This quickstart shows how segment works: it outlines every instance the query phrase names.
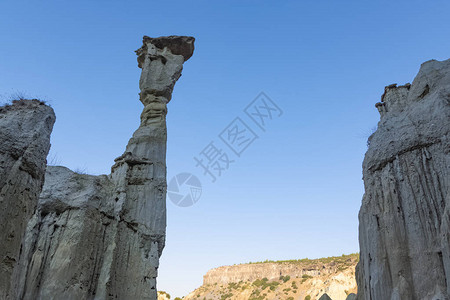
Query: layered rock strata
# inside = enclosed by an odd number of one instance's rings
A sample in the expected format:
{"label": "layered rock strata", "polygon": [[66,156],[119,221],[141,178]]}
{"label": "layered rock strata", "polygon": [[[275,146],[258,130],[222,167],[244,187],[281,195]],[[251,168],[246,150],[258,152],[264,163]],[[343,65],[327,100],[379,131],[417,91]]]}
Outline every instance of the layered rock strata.
{"label": "layered rock strata", "polygon": [[431,60],[423,64],[413,83],[402,86],[391,85],[386,88],[381,102],[376,105],[381,115],[377,130],[369,139],[369,147],[363,163],[363,174],[365,191],[359,216],[359,234],[361,257],[357,270],[358,290],[358,299],[448,299],[450,292],[450,171],[450,60],[442,61]]}
{"label": "layered rock strata", "polygon": [[311,260],[307,259],[296,261],[266,262],[223,266],[209,270],[203,277],[203,285],[226,284],[242,281],[253,281],[259,279],[266,278],[269,280],[275,280],[282,276],[288,276],[295,278],[324,276],[336,274],[341,270],[355,267],[359,258],[358,254],[352,254],[339,257],[335,257]]}
{"label": "layered rock strata", "polygon": [[181,73],[185,61],[192,56],[194,48],[194,38],[171,36],[156,38],[144,37],[143,46],[137,50],[139,66],[142,70],[140,82],[140,100],[144,105],[140,125],[131,138],[123,155],[116,159],[109,175],[94,176],[76,173],[64,167],[48,167],[44,185],[36,212],[29,223],[22,247],[18,270],[13,274],[11,299],[157,299],[156,280],[159,261],[165,242],[166,218],[166,141],[167,137],[166,122],[167,104],[170,100],[173,88]]}
{"label": "layered rock strata", "polygon": [[46,165],[46,158],[50,148],[50,136],[55,120],[55,116],[53,110],[42,102],[37,100],[15,100],[12,105],[0,107],[0,244],[0,299],[10,298],[11,278],[13,273],[17,269],[22,242],[26,229],[27,223],[35,211],[43,184]]}
{"label": "layered rock strata", "polygon": [[203,278],[203,285],[184,297],[185,300],[204,299],[218,300],[225,298],[232,300],[261,299],[309,299],[318,299],[326,292],[333,300],[346,300],[349,293],[356,292],[355,267],[359,258],[358,254],[347,255],[311,260],[307,259],[286,261],[253,263],[219,267],[208,271]]}

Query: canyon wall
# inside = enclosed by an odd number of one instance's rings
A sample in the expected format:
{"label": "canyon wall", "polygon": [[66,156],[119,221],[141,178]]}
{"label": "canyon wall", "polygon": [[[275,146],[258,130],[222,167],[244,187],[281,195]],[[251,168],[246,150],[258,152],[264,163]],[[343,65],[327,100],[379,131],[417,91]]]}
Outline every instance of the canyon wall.
{"label": "canyon wall", "polygon": [[448,299],[450,292],[450,183],[449,175],[450,161],[450,60],[442,61],[431,60],[423,64],[413,83],[402,86],[391,85],[387,87],[380,103],[375,104],[381,114],[377,130],[369,139],[369,147],[363,163],[363,174],[365,191],[359,215],[360,262],[357,268],[358,299],[406,299],[410,300],[421,299]]}
{"label": "canyon wall", "polygon": [[[109,175],[94,176],[76,173],[64,167],[48,167],[45,176],[45,183],[35,211],[30,220],[22,243],[18,265],[11,277],[11,286],[8,299],[157,299],[156,280],[159,260],[165,244],[166,216],[166,146],[167,133],[166,124],[167,104],[170,100],[174,85],[181,75],[184,62],[192,56],[194,49],[194,37],[171,36],[156,38],[144,37],[142,47],[136,51],[138,58],[138,65],[142,70],[140,81],[140,100],[144,105],[140,125],[131,138],[124,153],[116,159]],[[46,153],[42,157],[45,161]]]}
{"label": "canyon wall", "polygon": [[24,236],[27,224],[34,212],[38,203],[38,199],[43,185],[46,165],[46,158],[50,148],[50,136],[55,120],[55,116],[53,110],[42,102],[37,100],[15,100],[12,104],[0,107],[0,239],[0,299],[7,299],[9,295],[12,274],[17,268],[20,254],[22,250],[21,244]]}
{"label": "canyon wall", "polygon": [[299,277],[300,278],[305,275],[310,276],[317,276],[335,274],[340,270],[345,269],[351,266],[356,266],[358,259],[358,254],[352,254],[339,257],[335,257],[323,259],[315,259],[311,260],[307,259],[295,261],[266,262],[234,265],[230,266],[222,266],[208,271],[203,278],[203,284],[225,284],[242,281],[252,281],[263,278],[267,278],[270,280],[277,279],[281,276]]}
{"label": "canyon wall", "polygon": [[333,300],[345,300],[351,293],[356,292],[356,283],[354,270],[359,258],[358,254],[342,256],[310,260],[309,259],[286,261],[253,263],[219,267],[208,271],[204,276],[203,285],[185,297],[184,300],[197,299],[228,299],[232,300],[263,299],[304,299],[308,296],[315,300],[327,293]]}

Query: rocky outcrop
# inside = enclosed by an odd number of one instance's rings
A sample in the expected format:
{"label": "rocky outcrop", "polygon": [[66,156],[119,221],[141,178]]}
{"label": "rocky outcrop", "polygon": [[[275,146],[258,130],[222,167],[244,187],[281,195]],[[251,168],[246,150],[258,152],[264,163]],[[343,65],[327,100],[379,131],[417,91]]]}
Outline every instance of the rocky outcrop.
{"label": "rocky outcrop", "polygon": [[17,268],[22,242],[25,232],[27,223],[35,211],[43,184],[46,165],[46,158],[50,148],[50,136],[55,120],[55,116],[52,109],[39,100],[16,100],[10,105],[0,107],[0,242],[0,299],[8,298],[11,286],[11,276]]}
{"label": "rocky outcrop", "polygon": [[358,299],[448,299],[450,292],[450,184],[449,176],[450,160],[450,60],[440,61],[431,60],[423,64],[418,74],[411,85],[398,86],[394,85],[386,87],[381,102],[376,105],[381,115],[377,130],[369,139],[369,147],[363,163],[363,174],[365,191],[359,216],[359,234],[361,257],[357,270],[358,284]]}
{"label": "rocky outcrop", "polygon": [[311,300],[316,300],[325,293],[335,300],[345,300],[348,294],[356,291],[356,285],[354,269],[359,258],[358,254],[347,255],[311,260],[307,259],[286,261],[253,263],[219,267],[211,270],[204,276],[203,285],[185,297],[185,300],[203,299],[205,298],[210,300],[217,299],[244,300],[251,299],[304,299],[309,296]]}
{"label": "rocky outcrop", "polygon": [[45,184],[39,200],[38,208],[29,223],[22,247],[18,270],[13,275],[12,299],[157,299],[156,280],[159,261],[165,242],[166,218],[166,141],[167,137],[166,122],[167,105],[176,82],[181,75],[183,64],[192,55],[194,48],[194,37],[144,37],[143,45],[138,51],[138,64],[142,71],[140,82],[140,99],[144,106],[140,125],[131,138],[123,155],[116,159],[109,175],[94,176],[75,173],[64,167],[48,167],[45,177]]}
{"label": "rocky outcrop", "polygon": [[304,276],[317,276],[334,274],[343,269],[356,265],[358,258],[358,254],[351,254],[338,257],[334,257],[318,259],[308,259],[288,261],[281,261],[254,263],[219,267],[208,271],[203,278],[203,284],[227,284],[232,282],[247,281],[252,281],[263,278],[273,279],[277,279],[281,276],[289,276],[293,278],[297,277],[301,278]]}

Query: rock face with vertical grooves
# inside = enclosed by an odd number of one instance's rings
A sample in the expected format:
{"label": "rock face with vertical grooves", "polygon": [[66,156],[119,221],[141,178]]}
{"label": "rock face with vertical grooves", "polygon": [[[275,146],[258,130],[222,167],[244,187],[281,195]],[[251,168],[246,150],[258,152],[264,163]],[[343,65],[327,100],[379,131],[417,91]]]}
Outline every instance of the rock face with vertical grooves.
{"label": "rock face with vertical grooves", "polygon": [[144,37],[144,44],[137,52],[139,66],[142,70],[140,85],[140,100],[144,105],[140,125],[131,138],[123,155],[116,159],[109,175],[94,176],[75,173],[64,167],[48,167],[45,177],[45,182],[36,211],[28,224],[17,269],[12,276],[11,299],[157,299],[156,280],[159,261],[165,242],[166,218],[166,141],[167,137],[166,122],[167,105],[176,82],[181,75],[183,64],[194,52],[194,38],[172,36],[156,38]]}
{"label": "rock face with vertical grooves", "polygon": [[376,104],[381,116],[377,130],[369,139],[369,147],[363,163],[363,172],[365,191],[359,216],[360,261],[357,269],[358,299],[448,299],[450,292],[450,171],[450,60],[442,61],[433,60],[422,64],[419,72],[411,85],[398,86],[394,85],[386,87],[381,102]]}
{"label": "rock face with vertical grooves", "polygon": [[37,100],[13,101],[12,105],[0,107],[0,244],[0,299],[10,298],[11,278],[13,273],[17,270],[22,240],[29,220],[35,211],[43,184],[46,165],[46,158],[50,148],[50,136],[55,120],[54,110]]}

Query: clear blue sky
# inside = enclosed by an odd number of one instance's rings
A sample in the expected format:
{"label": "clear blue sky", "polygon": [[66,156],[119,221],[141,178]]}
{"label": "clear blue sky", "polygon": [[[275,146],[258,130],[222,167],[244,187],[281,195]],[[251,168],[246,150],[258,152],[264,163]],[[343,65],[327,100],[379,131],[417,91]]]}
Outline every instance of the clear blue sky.
{"label": "clear blue sky", "polygon": [[[204,189],[200,202],[189,208],[179,208],[168,201],[168,220],[167,243],[160,265],[159,288],[179,297],[201,285],[203,275],[208,269],[222,265],[270,259],[316,258],[358,251],[357,216],[363,192],[361,165],[366,147],[366,140],[379,118],[375,106],[386,84],[411,82],[421,63],[430,59],[446,59],[450,57],[450,1],[109,1],[15,1],[0,1],[0,95],[4,99],[17,91],[49,101],[57,115],[50,152],[68,167],[86,169],[92,174],[108,173],[115,157],[119,156],[138,124],[142,105],[138,100],[138,80],[140,74],[133,51],[140,47],[142,35],[191,35],[197,38],[195,54],[186,64],[169,105],[168,126],[168,178],[182,171],[196,173],[202,181]],[[257,132],[260,136],[215,184],[210,183],[195,166],[193,158],[237,116],[242,116],[242,109],[262,90],[284,110],[283,116],[272,122],[265,134]]]}

